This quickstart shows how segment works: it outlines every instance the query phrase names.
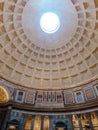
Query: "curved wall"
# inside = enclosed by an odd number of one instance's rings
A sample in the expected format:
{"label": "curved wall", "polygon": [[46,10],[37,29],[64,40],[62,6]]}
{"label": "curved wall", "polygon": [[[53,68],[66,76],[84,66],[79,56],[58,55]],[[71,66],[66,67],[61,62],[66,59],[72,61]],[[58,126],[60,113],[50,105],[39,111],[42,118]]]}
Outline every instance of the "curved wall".
{"label": "curved wall", "polygon": [[[52,110],[57,111],[61,111],[61,110],[65,111],[69,111],[82,110],[82,109],[98,107],[98,79],[95,80],[82,86],[79,86],[71,89],[55,90],[45,90],[31,89],[25,88],[22,86],[17,85],[9,82],[3,79],[0,79],[0,85],[4,87],[7,90],[10,95],[10,102],[11,102],[15,103],[13,104],[20,108],[24,108],[23,106],[25,106],[25,108],[31,110],[34,109],[35,111],[35,109],[43,111],[47,110],[52,111]],[[22,105],[23,104],[25,105]]]}
{"label": "curved wall", "polygon": [[[39,23],[33,20],[39,19],[40,12],[44,8],[46,12],[46,8],[50,0],[46,1],[45,6],[43,1],[33,0],[31,7],[28,0],[1,0],[0,3],[0,76],[4,77],[5,79],[15,83],[18,83],[29,88],[46,89],[53,88],[58,89],[72,87],[76,86],[76,84],[81,84],[92,79],[96,76],[98,76],[98,0],[71,0],[64,0],[60,1],[55,0],[50,2],[50,7],[53,6],[53,9],[57,9],[58,14],[60,14],[61,24],[61,30],[57,33],[53,35],[49,35],[43,34],[40,30]],[[27,6],[28,13],[29,11],[30,16],[29,16],[23,13]],[[24,15],[28,22],[22,19]],[[24,31],[26,26],[28,31]],[[29,36],[33,38],[33,42],[29,37]],[[39,30],[38,31],[37,35],[35,30]],[[25,23],[25,27],[23,26],[23,22]],[[49,45],[54,46],[49,48]],[[71,40],[66,41],[67,38]],[[73,28],[74,32],[70,29]],[[29,9],[28,4],[31,8]],[[29,27],[29,22],[31,23]],[[39,6],[42,5],[42,7]]]}

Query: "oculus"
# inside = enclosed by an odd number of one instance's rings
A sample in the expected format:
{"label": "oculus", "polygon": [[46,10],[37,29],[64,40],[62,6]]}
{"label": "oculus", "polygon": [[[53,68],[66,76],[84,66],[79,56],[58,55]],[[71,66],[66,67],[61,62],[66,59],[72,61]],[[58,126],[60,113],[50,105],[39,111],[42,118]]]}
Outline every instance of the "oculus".
{"label": "oculus", "polygon": [[59,29],[60,25],[59,17],[54,13],[52,12],[48,12],[44,13],[41,17],[40,22],[40,26],[42,30],[46,33],[54,33]]}

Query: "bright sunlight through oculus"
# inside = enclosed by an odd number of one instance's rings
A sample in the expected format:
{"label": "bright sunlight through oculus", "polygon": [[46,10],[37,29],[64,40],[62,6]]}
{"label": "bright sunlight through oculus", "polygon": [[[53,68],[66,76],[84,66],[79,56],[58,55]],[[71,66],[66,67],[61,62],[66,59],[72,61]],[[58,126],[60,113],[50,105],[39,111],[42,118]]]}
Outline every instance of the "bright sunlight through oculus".
{"label": "bright sunlight through oculus", "polygon": [[59,29],[60,25],[59,17],[54,13],[50,12],[46,12],[48,13],[44,13],[41,17],[40,22],[40,26],[43,31],[47,33],[54,33]]}

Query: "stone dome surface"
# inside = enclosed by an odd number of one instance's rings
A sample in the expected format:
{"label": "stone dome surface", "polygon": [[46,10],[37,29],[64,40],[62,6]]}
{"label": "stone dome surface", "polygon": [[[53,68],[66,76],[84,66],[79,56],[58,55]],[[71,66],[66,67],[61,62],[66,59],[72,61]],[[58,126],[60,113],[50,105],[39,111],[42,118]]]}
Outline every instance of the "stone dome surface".
{"label": "stone dome surface", "polygon": [[[45,0],[41,1],[35,0],[1,0],[0,3],[0,76],[11,82],[22,85],[26,87],[34,88],[39,89],[63,89],[73,87],[87,82],[97,77],[98,77],[98,0],[57,0]],[[42,31],[40,25],[40,19],[42,15],[49,11],[53,12],[57,14],[60,20],[60,27],[56,32],[52,34],[48,34]]]}

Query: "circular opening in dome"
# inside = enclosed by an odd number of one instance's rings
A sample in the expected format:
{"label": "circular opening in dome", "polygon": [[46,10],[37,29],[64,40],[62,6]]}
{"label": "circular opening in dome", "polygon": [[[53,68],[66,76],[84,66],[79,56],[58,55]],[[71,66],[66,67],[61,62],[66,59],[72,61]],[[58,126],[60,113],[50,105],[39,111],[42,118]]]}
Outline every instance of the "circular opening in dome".
{"label": "circular opening in dome", "polygon": [[54,33],[59,29],[60,25],[59,17],[54,13],[50,12],[46,12],[48,13],[44,13],[41,17],[40,22],[40,26],[42,30],[46,33]]}

